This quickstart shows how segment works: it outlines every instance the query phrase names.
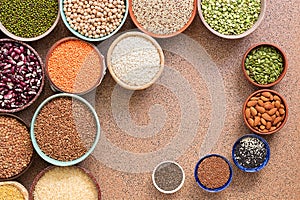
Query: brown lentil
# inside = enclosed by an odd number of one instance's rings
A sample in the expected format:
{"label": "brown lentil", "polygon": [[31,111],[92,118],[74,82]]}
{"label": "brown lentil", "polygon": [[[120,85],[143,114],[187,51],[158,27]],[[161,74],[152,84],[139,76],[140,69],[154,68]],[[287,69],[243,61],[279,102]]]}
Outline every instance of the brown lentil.
{"label": "brown lentil", "polygon": [[178,31],[186,25],[192,16],[192,14],[194,7],[194,0],[183,0],[179,1],[175,0],[158,0],[154,1],[144,0],[132,0],[132,10],[135,17],[137,21],[143,28],[152,33],[159,35],[165,35],[174,33]]}
{"label": "brown lentil", "polygon": [[63,200],[61,199],[68,200],[98,200],[98,190],[95,183],[93,181],[83,170],[77,167],[54,167],[45,173],[37,182],[34,189],[33,196],[33,200]]}
{"label": "brown lentil", "polygon": [[88,107],[81,102],[70,97],[59,97],[53,99],[44,105],[37,117],[34,127],[34,131],[37,142],[40,148],[45,154],[54,159],[62,161],[72,161],[84,155],[93,144],[96,134],[96,122],[94,117]]}
{"label": "brown lentil", "polygon": [[25,199],[22,193],[18,188],[13,185],[9,184],[5,184],[7,185],[0,185],[0,200],[25,200]]}
{"label": "brown lentil", "polygon": [[229,179],[230,177],[230,170],[229,166],[226,161],[222,158],[217,156],[212,156],[204,159],[200,164],[197,172],[198,174],[199,181],[206,187],[212,189],[220,188],[220,187],[224,186]]}
{"label": "brown lentil", "polygon": [[75,40],[67,40],[59,44],[52,51],[47,62],[47,68],[49,77],[56,87],[65,92],[78,93],[86,92],[96,85],[102,75],[102,71],[103,67],[98,53],[92,45],[86,42],[79,40],[73,39]]}
{"label": "brown lentil", "polygon": [[29,164],[31,160],[33,153],[33,149],[28,128],[16,118],[9,116],[0,116],[0,179],[10,178],[17,175],[23,171]]}

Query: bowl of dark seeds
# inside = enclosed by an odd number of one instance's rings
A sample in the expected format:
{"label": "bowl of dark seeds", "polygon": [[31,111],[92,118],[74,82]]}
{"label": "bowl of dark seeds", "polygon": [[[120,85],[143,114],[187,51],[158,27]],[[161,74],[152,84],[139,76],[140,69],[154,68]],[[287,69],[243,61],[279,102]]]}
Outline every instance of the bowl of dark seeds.
{"label": "bowl of dark seeds", "polygon": [[0,107],[0,112],[9,112],[11,113],[21,111],[29,106],[37,99],[41,92],[44,84],[44,66],[42,61],[40,57],[36,51],[30,46],[22,42],[17,41],[9,39],[0,39]]}
{"label": "bowl of dark seeds", "polygon": [[46,161],[54,165],[61,166],[68,166],[76,164],[82,161],[90,155],[96,146],[100,137],[100,125],[98,117],[92,106],[83,98],[73,94],[61,93],[49,97],[41,103],[35,112],[31,122],[31,128],[30,133],[33,146],[39,155]]}
{"label": "bowl of dark seeds", "polygon": [[219,192],[227,188],[230,184],[232,180],[233,172],[232,167],[229,161],[224,157],[220,155],[216,154],[210,154],[201,158],[197,163],[195,168],[194,175],[196,181],[199,186],[206,191],[211,192]]}
{"label": "bowl of dark seeds", "polygon": [[21,175],[29,168],[32,161],[33,155],[33,147],[30,138],[30,134],[29,129],[23,121],[23,120],[16,116],[11,114],[0,114],[0,181],[6,180],[10,180],[15,179]]}
{"label": "bowl of dark seeds", "polygon": [[173,161],[164,161],[162,162],[156,166],[152,174],[152,180],[155,187],[161,192],[167,194],[175,193],[176,192],[183,186],[185,178],[185,174],[183,168],[177,163]]}
{"label": "bowl of dark seeds", "polygon": [[269,160],[270,156],[270,148],[266,140],[259,136],[254,134],[247,134],[238,139],[235,143],[233,147],[232,153],[232,157],[235,164],[238,168],[246,172],[255,172],[259,171],[264,168],[267,164]]}
{"label": "bowl of dark seeds", "polygon": [[0,17],[0,30],[9,37],[19,41],[35,41],[45,37],[55,28],[58,22],[60,17],[59,12],[59,0],[25,0],[19,1],[13,0],[9,1],[7,0],[1,2],[0,7],[1,12]]}
{"label": "bowl of dark seeds", "polygon": [[235,1],[213,0],[215,1],[207,0],[198,0],[198,10],[200,18],[203,23],[207,28],[210,31],[214,34],[220,37],[228,39],[237,39],[242,38],[248,35],[257,29],[264,17],[266,10],[266,0],[253,0]]}

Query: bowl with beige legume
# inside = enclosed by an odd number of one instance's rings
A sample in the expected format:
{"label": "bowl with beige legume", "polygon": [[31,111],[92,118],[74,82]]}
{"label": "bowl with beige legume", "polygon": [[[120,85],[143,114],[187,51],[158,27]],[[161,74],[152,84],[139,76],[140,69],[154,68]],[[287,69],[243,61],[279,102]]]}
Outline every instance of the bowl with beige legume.
{"label": "bowl with beige legume", "polygon": [[121,35],[116,39],[113,42],[109,48],[107,55],[107,65],[110,73],[114,80],[121,86],[126,89],[133,90],[140,90],[145,89],[151,86],[159,78],[163,71],[164,67],[164,55],[162,50],[159,44],[153,38],[146,34],[141,32],[134,31],[132,32],[127,32]]}
{"label": "bowl with beige legume", "polygon": [[16,181],[3,181],[5,182],[0,182],[0,199],[3,200],[27,200],[29,199],[29,195],[27,189],[20,183]]}
{"label": "bowl with beige legume", "polygon": [[155,1],[141,0],[129,0],[129,13],[134,23],[140,30],[149,35],[153,37],[160,38],[167,38],[175,36],[181,33],[189,27],[193,20],[196,14],[197,10],[197,0],[185,0],[177,1],[159,0]]}
{"label": "bowl with beige legume", "polygon": [[59,93],[49,97],[41,103],[35,112],[31,122],[30,134],[33,146],[39,156],[47,162],[57,166],[69,166],[74,165],[86,159],[94,150],[100,138],[100,123],[97,114],[91,104],[83,98],[74,94],[64,93]]}
{"label": "bowl with beige legume", "polygon": [[128,0],[91,0],[87,1],[83,0],[60,0],[60,11],[62,19],[65,25],[75,36],[87,41],[101,41],[106,39],[118,32],[125,22],[128,14]]}
{"label": "bowl with beige legume", "polygon": [[243,0],[229,1],[217,0],[213,1],[209,0],[198,0],[198,10],[200,18],[206,28],[214,34],[220,37],[227,39],[237,39],[242,38],[250,34],[258,28],[264,17],[266,10],[266,0]]}
{"label": "bowl with beige legume", "polygon": [[14,180],[26,172],[29,168],[33,160],[34,152],[30,137],[30,133],[29,128],[22,119],[17,116],[10,114],[0,114],[0,175],[0,181]]}
{"label": "bowl with beige legume", "polygon": [[267,89],[263,89],[254,92],[247,98],[243,106],[243,118],[246,125],[250,130],[258,134],[265,135],[269,135],[279,131],[283,128],[287,121],[288,117],[288,106],[286,101],[282,95],[277,92],[273,90]]}

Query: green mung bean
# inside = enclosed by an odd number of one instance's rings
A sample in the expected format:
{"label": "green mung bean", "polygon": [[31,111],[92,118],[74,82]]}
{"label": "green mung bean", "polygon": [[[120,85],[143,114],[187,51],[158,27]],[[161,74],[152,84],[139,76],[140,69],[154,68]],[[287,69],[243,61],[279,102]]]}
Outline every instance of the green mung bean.
{"label": "green mung bean", "polygon": [[283,71],[284,67],[283,58],[282,54],[274,47],[270,46],[260,46],[250,51],[245,60],[245,68],[247,73],[251,79],[255,82],[259,84],[269,84],[275,82],[279,77]]}
{"label": "green mung bean", "polygon": [[37,36],[41,35],[51,28],[57,17],[58,11],[58,0],[1,0],[0,7],[0,21],[5,28],[10,32],[15,35],[20,37],[27,38],[37,37]]}
{"label": "green mung bean", "polygon": [[226,35],[238,35],[243,33],[251,28],[255,23],[257,21],[260,14],[261,6],[261,0],[205,0],[201,0],[201,7],[203,15],[205,20],[211,28],[220,33]]}

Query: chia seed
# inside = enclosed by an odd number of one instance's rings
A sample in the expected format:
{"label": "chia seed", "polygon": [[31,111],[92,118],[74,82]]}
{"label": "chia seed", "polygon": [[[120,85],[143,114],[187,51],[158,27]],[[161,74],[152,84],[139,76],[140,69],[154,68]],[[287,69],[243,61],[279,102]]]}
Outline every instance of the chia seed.
{"label": "chia seed", "polygon": [[240,166],[247,168],[254,168],[258,167],[263,164],[266,159],[267,154],[267,150],[265,144],[260,139],[253,137],[246,137],[239,141],[234,150],[234,157]]}
{"label": "chia seed", "polygon": [[179,187],[183,180],[183,173],[180,167],[174,163],[170,162],[167,162],[160,164],[157,168],[154,173],[154,180],[157,186],[161,189],[165,191],[170,191],[174,190]]}

